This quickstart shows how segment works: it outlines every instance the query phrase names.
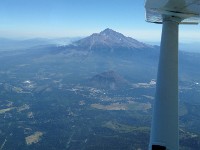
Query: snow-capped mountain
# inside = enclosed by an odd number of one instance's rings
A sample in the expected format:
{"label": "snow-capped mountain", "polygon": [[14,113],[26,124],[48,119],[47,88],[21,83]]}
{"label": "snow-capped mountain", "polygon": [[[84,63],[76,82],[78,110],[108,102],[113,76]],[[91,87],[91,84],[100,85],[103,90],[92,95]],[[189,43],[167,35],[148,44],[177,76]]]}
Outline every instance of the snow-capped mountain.
{"label": "snow-capped mountain", "polygon": [[73,43],[76,46],[88,49],[106,48],[114,49],[115,48],[120,48],[137,49],[149,48],[153,48],[153,46],[140,42],[130,37],[127,37],[122,34],[115,31],[111,29],[108,28],[103,31],[99,33],[95,33],[90,36],[77,41]]}

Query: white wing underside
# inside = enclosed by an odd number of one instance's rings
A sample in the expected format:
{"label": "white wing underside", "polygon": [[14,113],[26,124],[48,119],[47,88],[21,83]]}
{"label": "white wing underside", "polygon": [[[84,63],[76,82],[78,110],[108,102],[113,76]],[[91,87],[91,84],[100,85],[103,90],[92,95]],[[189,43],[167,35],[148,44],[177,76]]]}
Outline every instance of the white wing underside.
{"label": "white wing underside", "polygon": [[146,0],[145,6],[146,10],[146,21],[156,23],[162,23],[163,19],[163,15],[173,16],[178,17],[182,19],[182,24],[198,24],[200,21],[200,0]]}

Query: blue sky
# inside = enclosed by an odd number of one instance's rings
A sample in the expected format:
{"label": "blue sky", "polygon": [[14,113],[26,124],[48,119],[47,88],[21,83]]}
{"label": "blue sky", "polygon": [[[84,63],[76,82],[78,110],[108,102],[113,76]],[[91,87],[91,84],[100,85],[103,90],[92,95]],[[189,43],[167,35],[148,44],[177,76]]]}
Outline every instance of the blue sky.
{"label": "blue sky", "polygon": [[[95,32],[95,33],[105,29],[106,28],[110,28],[122,33],[128,36],[144,41],[160,41],[161,25],[153,24],[145,22],[145,17],[144,0],[2,0],[0,3],[0,37],[11,37],[15,38],[20,37],[66,37],[87,36]],[[200,26],[196,26],[181,26],[180,31],[180,39],[187,42],[194,41],[198,41],[200,38]]]}

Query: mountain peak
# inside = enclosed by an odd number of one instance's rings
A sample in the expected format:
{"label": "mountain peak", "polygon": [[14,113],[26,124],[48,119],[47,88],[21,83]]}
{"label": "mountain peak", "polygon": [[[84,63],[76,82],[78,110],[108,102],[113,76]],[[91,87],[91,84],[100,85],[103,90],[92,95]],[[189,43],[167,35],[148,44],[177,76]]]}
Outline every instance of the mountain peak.
{"label": "mountain peak", "polygon": [[90,82],[95,86],[102,88],[117,89],[115,88],[121,87],[125,85],[127,85],[127,81],[124,78],[114,71],[110,70],[111,71],[107,71],[96,75],[91,78]]}
{"label": "mountain peak", "polygon": [[129,37],[126,37],[122,34],[113,30],[109,28],[108,28],[104,30],[99,33],[99,35],[107,39],[108,40],[114,41],[117,42],[123,42],[121,40]]}
{"label": "mountain peak", "polygon": [[115,31],[109,28],[107,28],[104,30],[100,32],[111,32],[109,31],[114,32],[115,32]]}
{"label": "mountain peak", "polygon": [[106,28],[106,29],[100,32],[100,34],[103,34],[101,35],[106,34],[117,34],[115,33],[121,34],[109,28]]}
{"label": "mountain peak", "polygon": [[111,49],[120,48],[137,49],[143,48],[147,48],[151,47],[151,46],[138,41],[130,37],[127,37],[120,33],[113,30],[109,28],[107,28],[99,33],[95,33],[90,36],[80,40],[74,43],[76,45],[88,49],[86,48],[90,49],[90,50],[95,48],[96,49],[100,47],[105,48]]}

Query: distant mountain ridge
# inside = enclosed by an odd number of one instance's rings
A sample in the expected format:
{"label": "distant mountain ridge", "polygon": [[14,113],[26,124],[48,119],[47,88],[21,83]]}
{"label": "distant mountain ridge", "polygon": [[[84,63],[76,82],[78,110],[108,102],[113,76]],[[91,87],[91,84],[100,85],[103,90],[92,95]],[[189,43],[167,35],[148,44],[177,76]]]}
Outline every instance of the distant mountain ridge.
{"label": "distant mountain ridge", "polygon": [[16,50],[27,49],[35,47],[46,46],[60,46],[67,45],[71,43],[76,40],[81,39],[77,37],[78,38],[58,38],[54,39],[40,38],[24,39],[15,39],[1,38],[0,36],[0,51],[11,50]]}

